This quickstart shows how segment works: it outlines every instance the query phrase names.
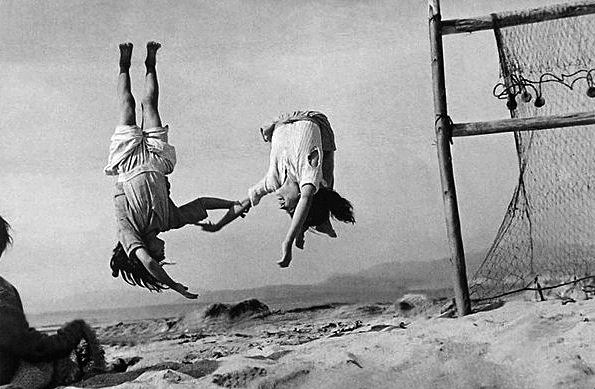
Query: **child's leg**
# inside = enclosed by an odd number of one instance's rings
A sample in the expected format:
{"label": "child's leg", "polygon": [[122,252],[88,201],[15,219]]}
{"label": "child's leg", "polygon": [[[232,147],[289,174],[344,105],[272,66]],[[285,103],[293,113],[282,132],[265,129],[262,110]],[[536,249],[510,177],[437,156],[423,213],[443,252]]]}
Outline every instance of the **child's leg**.
{"label": "child's leg", "polygon": [[209,210],[216,209],[228,209],[238,203],[237,201],[232,201],[224,199],[219,198],[207,197],[201,197],[200,199],[205,210]]}
{"label": "child's leg", "polygon": [[[170,199],[170,222],[169,229],[177,229],[187,225],[198,225],[209,231],[215,231],[221,228],[239,216],[244,216],[247,212],[251,205],[249,199],[245,199],[241,201],[232,201],[218,198],[208,197],[201,197],[179,207],[177,207]],[[215,209],[228,209],[228,212],[223,216],[221,220],[214,224],[208,221],[200,223],[208,217],[207,210],[213,210]]]}
{"label": "child's leg", "polygon": [[[333,189],[334,183],[334,150],[323,150],[323,156],[322,169],[323,179],[327,188]],[[320,232],[329,236],[333,238],[338,237],[329,219],[326,219],[321,225],[315,226],[316,231]]]}
{"label": "child's leg", "polygon": [[133,47],[132,43],[123,43],[119,45],[120,52],[118,84],[117,91],[121,114],[120,121],[120,125],[136,125],[135,110],[135,101],[131,91],[131,85],[129,72]]}
{"label": "child's leg", "polygon": [[219,230],[234,220],[239,217],[244,217],[251,205],[249,198],[241,201],[232,201],[216,198],[206,198],[204,197],[200,199],[205,209],[228,209],[228,212],[217,222],[213,224],[212,222],[208,221],[205,223],[195,223],[203,228],[203,230],[210,232],[214,232]]}
{"label": "child's leg", "polygon": [[156,70],[156,55],[157,51],[161,46],[158,42],[147,42],[147,56],[145,62],[146,69],[145,84],[145,93],[142,99],[142,113],[143,123],[142,127],[147,129],[157,127],[161,127],[162,125],[158,110],[158,99],[159,91]]}
{"label": "child's leg", "polygon": [[331,150],[325,151],[324,149],[323,154],[322,168],[323,178],[326,184],[325,186],[333,190],[334,184],[334,151]]}

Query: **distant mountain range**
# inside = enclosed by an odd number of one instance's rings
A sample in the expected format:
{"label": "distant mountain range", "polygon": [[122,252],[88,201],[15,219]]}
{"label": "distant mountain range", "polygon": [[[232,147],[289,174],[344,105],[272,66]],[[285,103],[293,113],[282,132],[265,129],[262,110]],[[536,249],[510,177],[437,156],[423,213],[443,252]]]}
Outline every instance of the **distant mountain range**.
{"label": "distant mountain range", "polygon": [[[201,294],[201,300],[210,302],[227,301],[238,301],[248,297],[259,299],[268,303],[284,303],[288,301],[303,302],[321,301],[334,302],[367,302],[372,301],[379,302],[394,301],[407,292],[421,291],[426,292],[447,293],[452,287],[452,271],[449,259],[428,261],[392,262],[379,264],[353,274],[333,275],[321,283],[310,285],[276,285],[240,290],[229,290],[207,291]],[[473,274],[483,259],[485,252],[470,253],[466,259],[468,274]]]}
{"label": "distant mountain range", "polygon": [[[301,305],[322,302],[392,302],[409,292],[422,292],[435,295],[449,295],[452,284],[452,271],[449,259],[441,259],[430,261],[392,262],[379,264],[353,274],[342,274],[332,276],[320,283],[309,285],[274,285],[238,290],[200,291],[198,302],[231,302],[254,298],[258,299],[270,305],[281,304],[285,306],[289,304]],[[180,297],[174,293],[153,294],[136,287],[131,287],[124,293],[120,290],[105,290],[83,293],[36,305],[31,302],[24,302],[29,312],[38,312],[63,311],[132,307],[167,304],[180,304]],[[473,274],[485,256],[484,252],[468,253],[466,260],[469,275]]]}

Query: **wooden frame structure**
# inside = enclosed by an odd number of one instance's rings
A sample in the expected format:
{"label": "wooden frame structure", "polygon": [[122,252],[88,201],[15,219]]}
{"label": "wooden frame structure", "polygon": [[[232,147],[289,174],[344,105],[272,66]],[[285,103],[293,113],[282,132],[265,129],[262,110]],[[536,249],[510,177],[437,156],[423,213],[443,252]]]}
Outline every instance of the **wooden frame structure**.
{"label": "wooden frame structure", "polygon": [[[466,123],[453,123],[448,116],[444,70],[442,37],[445,35],[493,29],[494,14],[470,19],[455,19],[442,21],[439,0],[429,0],[429,31],[435,119],[435,132],[447,231],[453,267],[453,279],[457,312],[461,316],[471,313],[471,303],[469,294],[463,245],[452,162],[450,143],[453,137],[470,136],[508,132],[542,130],[595,124],[595,111],[570,114],[528,118],[518,118],[493,121]],[[509,12],[496,15],[499,28],[591,14],[595,14],[595,1],[582,1],[574,3],[550,6],[518,12]]]}

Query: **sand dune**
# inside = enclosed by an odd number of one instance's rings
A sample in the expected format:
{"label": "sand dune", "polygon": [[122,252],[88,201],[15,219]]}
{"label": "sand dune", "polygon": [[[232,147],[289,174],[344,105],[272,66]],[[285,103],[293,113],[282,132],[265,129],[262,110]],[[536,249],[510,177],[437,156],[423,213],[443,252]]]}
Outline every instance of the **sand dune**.
{"label": "sand dune", "polygon": [[[586,300],[563,304],[560,299],[541,302],[518,300],[506,301],[502,306],[460,318],[438,318],[443,302],[423,305],[420,309],[403,312],[392,304],[327,305],[283,312],[261,312],[234,320],[222,316],[205,317],[204,312],[167,322],[144,321],[119,328],[105,328],[100,331],[109,360],[142,358],[125,372],[98,376],[72,387],[154,388],[218,388],[222,387],[277,388],[589,388],[595,387],[595,300]],[[135,329],[150,328],[144,332]]]}

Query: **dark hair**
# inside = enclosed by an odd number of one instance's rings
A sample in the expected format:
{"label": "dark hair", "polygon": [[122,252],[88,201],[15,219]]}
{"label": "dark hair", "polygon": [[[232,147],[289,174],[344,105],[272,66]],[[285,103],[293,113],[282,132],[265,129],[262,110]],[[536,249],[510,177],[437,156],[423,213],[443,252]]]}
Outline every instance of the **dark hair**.
{"label": "dark hair", "polygon": [[345,223],[355,223],[352,204],[331,188],[320,187],[314,196],[308,215],[305,222],[305,227],[311,227],[321,225],[332,216],[335,219]]}
{"label": "dark hair", "polygon": [[10,226],[8,222],[0,216],[0,257],[8,245],[12,244],[12,237],[11,237],[9,232],[10,230]]}
{"label": "dark hair", "polygon": [[129,257],[126,253],[121,243],[119,241],[114,249],[110,263],[110,267],[112,271],[112,276],[116,279],[120,273],[122,278],[122,279],[129,284],[147,288],[152,291],[160,292],[164,289],[168,289],[169,287],[157,280],[145,267],[136,256],[133,251]]}

